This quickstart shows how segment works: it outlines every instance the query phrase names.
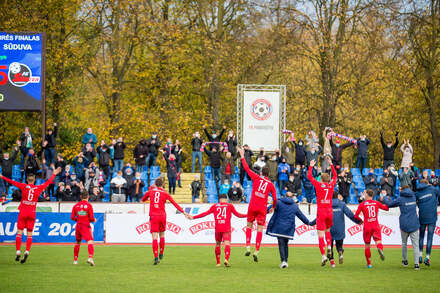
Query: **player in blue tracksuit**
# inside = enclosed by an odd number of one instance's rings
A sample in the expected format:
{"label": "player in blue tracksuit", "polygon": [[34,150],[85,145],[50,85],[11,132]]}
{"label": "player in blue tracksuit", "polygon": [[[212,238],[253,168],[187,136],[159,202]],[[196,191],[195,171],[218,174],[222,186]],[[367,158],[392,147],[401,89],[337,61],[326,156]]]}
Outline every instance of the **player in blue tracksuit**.
{"label": "player in blue tracksuit", "polygon": [[440,196],[438,189],[431,185],[429,183],[426,179],[422,179],[415,194],[419,211],[420,232],[419,239],[419,248],[420,252],[419,257],[419,262],[422,262],[424,242],[425,231],[428,230],[427,236],[426,255],[424,262],[426,266],[430,266],[430,256],[432,245],[433,237],[436,225],[437,219],[437,210],[438,200]]}
{"label": "player in blue tracksuit", "polygon": [[343,253],[344,251],[343,246],[343,242],[345,238],[345,215],[357,224],[362,224],[354,218],[353,212],[348,208],[343,200],[342,196],[335,192],[334,191],[332,203],[333,213],[333,225],[330,230],[331,235],[332,239],[331,250],[331,255],[330,259],[331,267],[335,267],[335,263],[334,259],[333,248],[334,242],[339,256],[339,264],[343,264]]}
{"label": "player in blue tracksuit", "polygon": [[[415,194],[409,186],[407,185],[401,187],[400,195],[401,196],[390,202],[387,198],[384,199],[385,203],[389,208],[398,207],[400,208],[399,224],[401,232],[402,244],[402,262],[403,266],[408,267],[407,252],[407,245],[408,237],[410,237],[413,246],[414,262],[414,266],[415,270],[419,270],[419,227],[420,229],[419,219],[417,213],[417,209],[416,198]],[[381,197],[381,202],[383,199],[383,197]]]}
{"label": "player in blue tracksuit", "polygon": [[[279,199],[275,208],[274,213],[271,218],[267,227],[266,234],[275,237],[277,237],[281,261],[280,268],[288,268],[288,244],[289,240],[293,238],[295,230],[295,217],[298,217],[304,224],[310,225],[310,223],[306,216],[302,213],[298,206],[294,201],[291,194],[289,192],[288,195],[284,198]],[[268,212],[271,208],[271,206],[268,206]]]}

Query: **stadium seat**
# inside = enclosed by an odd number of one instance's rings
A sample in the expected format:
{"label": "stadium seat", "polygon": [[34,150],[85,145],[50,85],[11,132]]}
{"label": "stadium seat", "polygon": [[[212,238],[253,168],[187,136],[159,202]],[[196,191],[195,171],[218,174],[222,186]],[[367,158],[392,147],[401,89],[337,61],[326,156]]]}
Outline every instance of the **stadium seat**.
{"label": "stadium seat", "polygon": [[440,169],[436,169],[435,172],[435,176],[439,177],[440,175]]}
{"label": "stadium seat", "polygon": [[19,180],[21,177],[20,166],[18,165],[13,165],[12,172],[12,179],[15,180]]}
{"label": "stadium seat", "polygon": [[352,175],[355,176],[361,176],[361,174],[359,168],[352,168],[351,171]]}
{"label": "stadium seat", "polygon": [[150,176],[151,176],[156,178],[160,176],[160,166],[151,166],[150,171]]}
{"label": "stadium seat", "polygon": [[205,175],[205,180],[213,180],[213,177],[211,172],[203,174]]}
{"label": "stadium seat", "polygon": [[144,181],[146,181],[148,179],[148,175],[147,172],[141,172],[141,176],[140,179]]}
{"label": "stadium seat", "polygon": [[210,173],[212,173],[212,169],[208,164],[206,167],[205,165],[204,171],[205,175],[208,173],[212,174]]}
{"label": "stadium seat", "polygon": [[218,202],[218,198],[216,194],[208,194],[207,199],[208,199],[208,203],[216,203]]}
{"label": "stadium seat", "polygon": [[376,168],[375,171],[375,175],[378,176],[382,176],[383,174],[383,169],[381,168]]}
{"label": "stadium seat", "polygon": [[363,183],[363,181],[362,176],[356,175],[357,176],[353,176],[353,183],[357,184],[359,183]]}
{"label": "stadium seat", "polygon": [[249,203],[251,198],[252,192],[252,185],[250,185],[246,187],[245,190],[246,202]]}
{"label": "stadium seat", "polygon": [[238,166],[235,166],[235,174],[239,175],[237,174],[239,174],[239,170]]}
{"label": "stadium seat", "polygon": [[350,195],[348,202],[350,204],[357,204],[359,203],[356,197],[357,196],[352,196]]}
{"label": "stadium seat", "polygon": [[382,175],[378,175],[377,177],[376,175],[376,183],[379,184],[380,184],[380,181],[383,176]]}
{"label": "stadium seat", "polygon": [[430,169],[425,169],[424,172],[425,170],[428,171],[428,177],[431,177],[432,170]]}
{"label": "stadium seat", "polygon": [[367,176],[369,173],[369,168],[363,168],[362,173],[363,176]]}
{"label": "stadium seat", "polygon": [[238,173],[235,174],[231,176],[231,181],[233,182],[237,181],[235,182],[239,182],[239,177]]}
{"label": "stadium seat", "polygon": [[217,195],[217,190],[215,182],[216,181],[210,180],[208,182],[207,188],[207,192],[208,196],[211,195]]}

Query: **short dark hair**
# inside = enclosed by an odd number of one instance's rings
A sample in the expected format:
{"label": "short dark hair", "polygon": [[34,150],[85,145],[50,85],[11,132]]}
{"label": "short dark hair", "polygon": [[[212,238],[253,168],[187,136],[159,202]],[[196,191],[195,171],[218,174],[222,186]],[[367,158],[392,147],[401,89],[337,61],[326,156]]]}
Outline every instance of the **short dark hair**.
{"label": "short dark hair", "polygon": [[322,182],[326,183],[330,182],[330,175],[327,173],[323,173],[321,176],[321,178]]}
{"label": "short dark hair", "polygon": [[36,178],[35,174],[30,174],[28,175],[27,176],[27,180],[34,181],[36,180]]}
{"label": "short dark hair", "polygon": [[270,173],[269,168],[268,166],[264,166],[262,169],[262,175],[267,177],[268,175],[269,177],[269,171]]}
{"label": "short dark hair", "polygon": [[155,185],[158,187],[162,187],[164,183],[164,180],[163,179],[159,177],[159,179],[158,177],[155,181]]}
{"label": "short dark hair", "polygon": [[339,193],[336,191],[334,191],[333,194],[333,198],[338,198]]}
{"label": "short dark hair", "polygon": [[368,189],[367,188],[366,193],[369,197],[373,198],[374,195],[374,191],[370,189]]}
{"label": "short dark hair", "polygon": [[81,200],[82,198],[83,200],[88,198],[89,196],[88,191],[84,189],[81,193],[80,196]]}
{"label": "short dark hair", "polygon": [[219,199],[227,199],[228,198],[226,194],[220,194],[219,197]]}

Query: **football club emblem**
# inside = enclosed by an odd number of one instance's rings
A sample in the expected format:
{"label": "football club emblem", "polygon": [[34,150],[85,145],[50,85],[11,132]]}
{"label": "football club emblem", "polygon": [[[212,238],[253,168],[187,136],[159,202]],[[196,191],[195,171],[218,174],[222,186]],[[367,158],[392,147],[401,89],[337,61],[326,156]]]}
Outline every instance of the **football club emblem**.
{"label": "football club emblem", "polygon": [[8,77],[11,84],[17,87],[21,87],[25,86],[29,83],[37,83],[40,81],[40,77],[36,77],[32,76],[32,72],[31,70],[27,65],[16,62],[14,62],[9,65],[9,68]]}
{"label": "football club emblem", "polygon": [[270,102],[264,99],[257,99],[252,103],[251,108],[251,113],[254,118],[261,121],[266,120],[271,116],[272,112],[272,106]]}

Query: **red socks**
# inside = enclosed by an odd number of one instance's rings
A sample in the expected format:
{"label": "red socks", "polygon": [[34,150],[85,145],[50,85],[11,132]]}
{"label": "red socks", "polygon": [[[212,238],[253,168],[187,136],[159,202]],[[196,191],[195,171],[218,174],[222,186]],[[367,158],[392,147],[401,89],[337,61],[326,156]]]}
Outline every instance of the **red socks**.
{"label": "red socks", "polygon": [[377,244],[376,243],[377,248],[383,251],[383,244],[381,243]]}
{"label": "red socks", "polygon": [[318,237],[319,243],[319,248],[322,256],[323,255],[325,254],[325,242],[324,237]]}
{"label": "red socks", "polygon": [[225,259],[228,260],[229,260],[231,248],[230,245],[225,245]]}
{"label": "red socks", "polygon": [[32,244],[32,236],[28,236],[26,242],[26,251],[29,252]]}
{"label": "red socks", "polygon": [[160,237],[160,253],[162,256],[164,251],[165,245],[165,239],[164,237]]}
{"label": "red socks", "polygon": [[330,231],[327,231],[326,233],[325,231],[325,235],[327,246],[330,246],[332,241],[331,235]]}
{"label": "red socks", "polygon": [[21,234],[17,234],[16,237],[16,249],[18,252],[21,248],[22,235]]}
{"label": "red socks", "polygon": [[158,256],[158,243],[157,239],[153,239],[152,245],[153,253],[154,253],[154,257],[157,258]]}
{"label": "red socks", "polygon": [[252,233],[252,229],[248,227],[246,229],[246,246],[249,247],[251,242]]}
{"label": "red socks", "polygon": [[78,259],[80,248],[80,244],[75,244],[74,247],[74,261],[77,261]]}
{"label": "red socks", "polygon": [[370,248],[365,248],[365,255],[368,266],[369,265],[371,264],[371,252]]}
{"label": "red socks", "polygon": [[215,249],[215,253],[217,264],[220,264],[220,260],[221,248],[220,246],[216,246]]}
{"label": "red socks", "polygon": [[94,245],[92,244],[88,244],[88,248],[89,258],[93,258],[94,252]]}
{"label": "red socks", "polygon": [[255,244],[256,251],[259,251],[262,240],[263,235],[262,231],[258,232],[257,231],[256,242],[256,246]]}

